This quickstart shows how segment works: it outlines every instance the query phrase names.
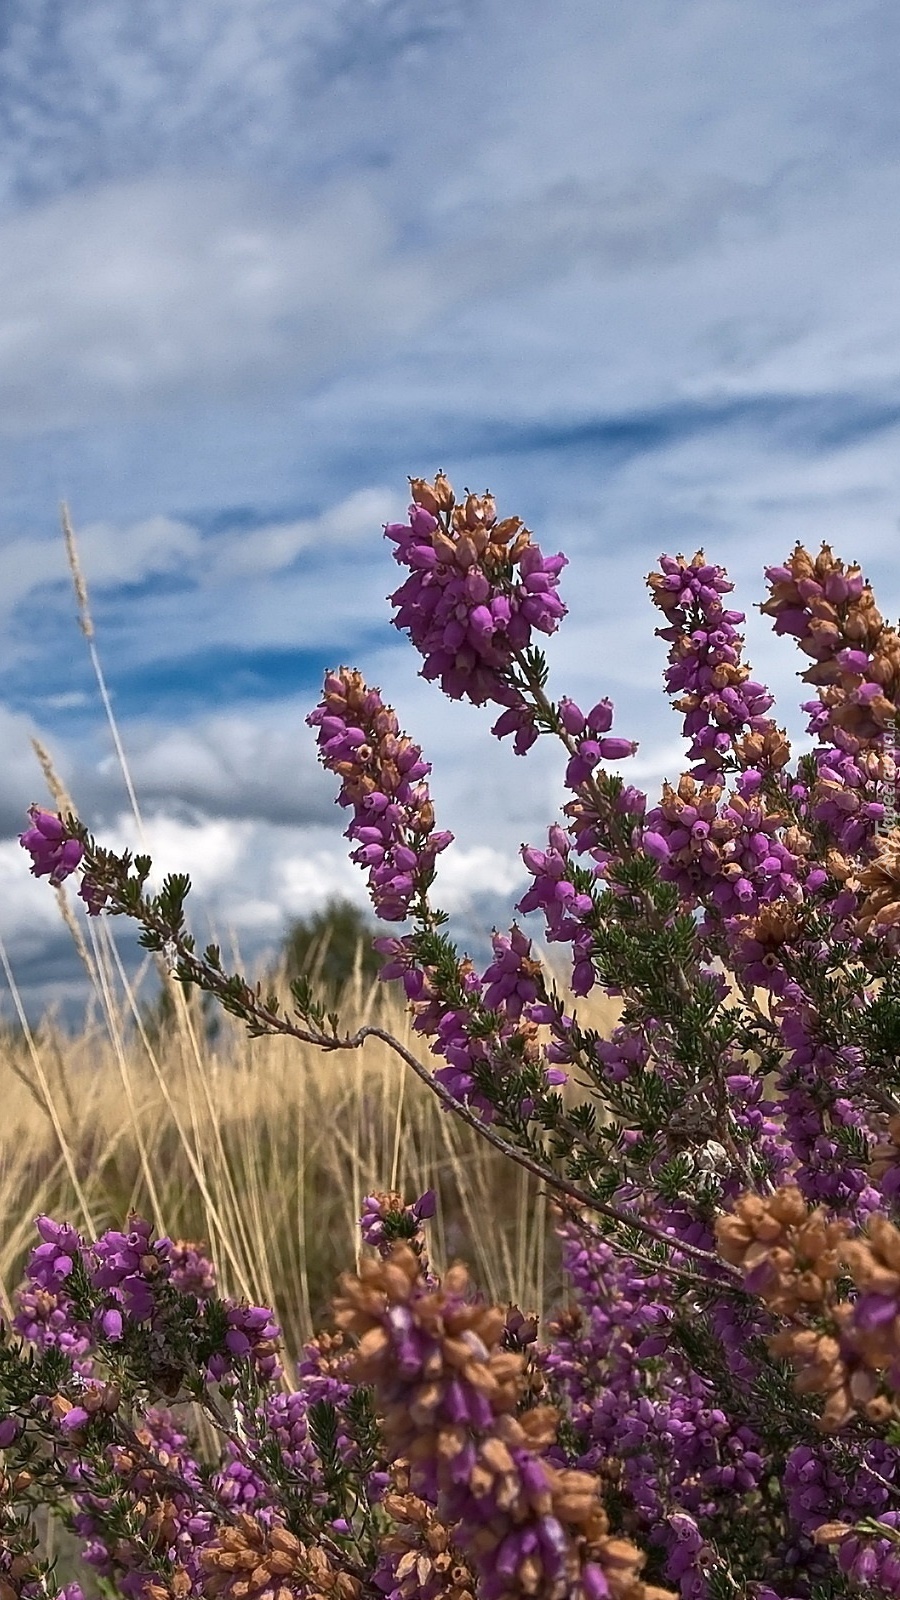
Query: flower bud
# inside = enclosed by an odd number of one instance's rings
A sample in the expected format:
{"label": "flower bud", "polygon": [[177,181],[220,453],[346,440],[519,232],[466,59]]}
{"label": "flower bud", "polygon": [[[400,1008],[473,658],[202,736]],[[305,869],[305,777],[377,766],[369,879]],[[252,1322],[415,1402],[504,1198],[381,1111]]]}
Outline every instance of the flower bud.
{"label": "flower bud", "polygon": [[439,509],[444,512],[452,510],[455,500],[455,495],[452,486],[443,471],[439,471],[434,481],[433,490]]}
{"label": "flower bud", "polygon": [[436,516],[440,509],[440,503],[432,486],[425,480],[421,478],[409,478],[410,488],[414,503],[427,511],[431,514]]}

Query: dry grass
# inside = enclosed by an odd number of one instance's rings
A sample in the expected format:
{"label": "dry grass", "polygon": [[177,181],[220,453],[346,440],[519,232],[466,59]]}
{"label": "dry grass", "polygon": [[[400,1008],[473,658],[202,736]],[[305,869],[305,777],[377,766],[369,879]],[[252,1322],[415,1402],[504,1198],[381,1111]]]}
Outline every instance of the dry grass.
{"label": "dry grass", "polygon": [[[275,1307],[293,1350],[322,1321],[338,1272],[355,1261],[359,1246],[358,1219],[362,1197],[375,1188],[397,1188],[410,1198],[433,1185],[440,1203],[429,1233],[436,1262],[465,1257],[488,1295],[530,1308],[544,1307],[558,1288],[547,1203],[536,1182],[496,1154],[452,1116],[386,1047],[371,1039],[363,1051],[328,1056],[287,1038],[252,1039],[228,1017],[211,1043],[200,1010],[174,985],[175,1017],[151,1038],[118,960],[113,929],[106,925],[87,957],[98,1001],[82,1032],[68,1035],[47,1018],[32,1036],[10,1030],[0,1041],[0,1084],[5,1112],[0,1140],[0,1293],[7,1308],[32,1236],[33,1217],[44,1209],[95,1229],[120,1222],[134,1208],[172,1236],[207,1240],[225,1289]],[[357,980],[342,997],[342,1017],[351,1027],[373,1017],[420,1053],[426,1049],[400,1000],[364,990]],[[613,1022],[610,1007],[592,1020]]]}
{"label": "dry grass", "polygon": [[[166,1027],[149,1032],[118,953],[112,922],[77,919],[63,889],[58,906],[86,971],[92,1000],[83,1030],[73,1037],[48,1019],[32,1034],[1,942],[0,956],[21,1026],[0,1035],[0,1302],[6,1314],[33,1236],[33,1218],[44,1210],[90,1231],[121,1223],[132,1208],[151,1219],[161,1233],[208,1242],[224,1291],[273,1306],[285,1330],[287,1350],[294,1352],[325,1316],[337,1275],[358,1258],[360,1201],[374,1189],[399,1189],[408,1199],[434,1186],[439,1208],[428,1233],[436,1266],[467,1258],[486,1294],[531,1309],[544,1309],[558,1289],[556,1258],[547,1202],[534,1180],[496,1154],[440,1104],[385,1046],[370,1040],[364,1051],[329,1056],[285,1038],[252,1039],[228,1017],[211,1042],[200,1009],[172,984],[172,1017]],[[79,618],[139,836],[144,835],[141,814],[102,670],[74,531],[63,507],[63,530]],[[419,1052],[426,1050],[400,1000],[364,989],[358,977],[341,999],[342,1021],[351,1029],[372,1017]],[[44,747],[34,746],[55,807],[64,813],[76,810]],[[618,1011],[606,998],[578,1009],[584,1022],[607,1031]]]}

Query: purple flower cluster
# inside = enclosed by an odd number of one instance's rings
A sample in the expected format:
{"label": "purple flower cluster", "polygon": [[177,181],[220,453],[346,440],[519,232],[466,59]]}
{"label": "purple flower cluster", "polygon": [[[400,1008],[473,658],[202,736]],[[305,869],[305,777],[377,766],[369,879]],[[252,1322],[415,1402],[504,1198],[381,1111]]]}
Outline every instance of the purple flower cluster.
{"label": "purple flower cluster", "polygon": [[217,1498],[231,1510],[250,1513],[264,1525],[272,1524],[279,1505],[276,1488],[247,1457],[262,1460],[266,1452],[277,1446],[280,1479],[321,1506],[328,1501],[323,1466],[310,1429],[310,1407],[323,1401],[334,1407],[337,1423],[335,1446],[341,1462],[350,1467],[358,1458],[358,1446],[345,1427],[342,1414],[353,1389],[350,1384],[333,1375],[319,1371],[307,1360],[300,1376],[301,1387],[291,1393],[269,1393],[257,1411],[242,1418],[243,1448],[230,1440],[226,1445],[223,1467],[213,1480]]}
{"label": "purple flower cluster", "polygon": [[[539,909],[544,915],[548,941],[570,944],[573,952],[572,989],[576,995],[587,995],[596,981],[591,955],[593,942],[591,919],[595,908],[592,896],[577,889],[572,881],[571,862],[572,841],[567,831],[557,824],[548,829],[548,846],[546,851],[523,845],[521,852],[523,861],[534,882],[516,906],[524,915]],[[599,878],[602,870],[598,864],[593,870]]]}
{"label": "purple flower cluster", "polygon": [[828,874],[817,870],[810,885],[807,859],[812,839],[803,829],[791,825],[789,810],[767,800],[760,790],[759,772],[747,771],[738,779],[737,790],[721,805],[722,789],[716,782],[699,787],[690,775],[682,778],[676,791],[666,782],[660,804],[648,813],[642,841],[643,851],[659,864],[661,878],[676,883],[685,904],[710,907],[716,919],[754,916],[762,905],[779,899],[795,904],[801,901],[807,888],[821,887]]}
{"label": "purple flower cluster", "polygon": [[671,1336],[673,1312],[666,1302],[666,1280],[616,1256],[608,1245],[570,1224],[562,1229],[563,1261],[578,1300],[553,1328],[553,1341],[542,1358],[552,1394],[566,1409],[579,1442],[576,1465],[586,1471],[599,1471],[609,1459],[621,1464],[615,1488],[629,1508],[629,1521],[645,1548],[664,1552],[666,1578],[678,1582],[684,1600],[705,1600],[708,1591],[701,1579],[705,1551],[714,1546],[725,1505],[736,1516],[743,1502],[751,1506],[766,1466],[761,1439],[745,1423],[731,1419],[707,1382],[699,1378],[679,1354]]}
{"label": "purple flower cluster", "polygon": [[478,1576],[478,1593],[485,1600],[517,1600],[539,1594],[546,1600],[609,1600],[616,1592],[607,1578],[607,1564],[630,1565],[636,1599],[643,1593],[635,1577],[641,1563],[637,1552],[622,1539],[613,1556],[605,1541],[606,1524],[595,1482],[589,1475],[558,1467],[544,1454],[553,1441],[554,1415],[541,1407],[515,1415],[523,1357],[501,1349],[505,1315],[472,1300],[464,1268],[454,1268],[436,1290],[422,1282],[415,1253],[400,1246],[388,1261],[364,1262],[359,1279],[345,1278],[337,1305],[337,1322],[361,1338],[353,1370],[358,1380],[375,1384],[393,1452],[409,1462],[411,1489],[440,1510],[453,1532],[454,1541]]}
{"label": "purple flower cluster", "polygon": [[868,1159],[853,1161],[842,1135],[846,1129],[862,1137],[864,1149],[868,1143],[866,1117],[860,1108],[858,1092],[863,1064],[861,1050],[849,1044],[836,1050],[816,1038],[816,1013],[796,986],[787,986],[774,1006],[786,1052],[779,1078],[783,1126],[794,1156],[793,1180],[811,1204],[822,1204],[861,1223],[869,1213],[880,1209],[884,1200],[870,1179]]}
{"label": "purple flower cluster", "polygon": [[[36,1220],[42,1242],[30,1253],[25,1284],[17,1293],[15,1329],[39,1349],[60,1348],[85,1375],[93,1370],[87,1354],[95,1336],[113,1345],[121,1341],[128,1326],[152,1325],[163,1352],[170,1323],[177,1325],[182,1312],[167,1290],[193,1296],[202,1307],[215,1295],[215,1270],[198,1245],[182,1241],[175,1245],[167,1238],[153,1239],[151,1224],[132,1214],[126,1231],[109,1229],[88,1245],[73,1227],[43,1216]],[[226,1299],[220,1302],[225,1314],[226,1330],[222,1346],[209,1355],[206,1375],[215,1382],[232,1373],[236,1362],[249,1360],[262,1382],[276,1380],[282,1370],[276,1353],[281,1334],[268,1309]],[[82,1292],[93,1300],[92,1325],[83,1319],[70,1291],[77,1264],[83,1275]]]}
{"label": "purple flower cluster", "polygon": [[847,853],[864,851],[884,816],[886,795],[896,786],[897,772],[893,741],[885,736],[894,723],[900,690],[900,636],[884,622],[859,568],[837,560],[825,544],[815,560],[799,544],[785,564],[766,568],[771,593],[761,609],[774,619],[776,633],[792,635],[814,663],[802,676],[817,688],[819,698],[803,706],[810,715],[809,730],[817,739],[816,762],[819,776],[811,800],[814,819],[829,828],[837,848]]}
{"label": "purple flower cluster", "polygon": [[127,1233],[110,1229],[98,1239],[91,1252],[93,1258],[90,1274],[92,1285],[103,1292],[108,1303],[100,1313],[103,1335],[110,1340],[121,1339],[125,1319],[138,1323],[150,1321],[155,1313],[157,1289],[169,1280],[171,1269],[169,1258],[170,1246],[168,1239],[153,1241],[151,1224],[132,1215]]}
{"label": "purple flower cluster", "polygon": [[215,1267],[205,1252],[205,1245],[195,1241],[176,1240],[170,1243],[168,1254],[171,1284],[181,1293],[191,1295],[201,1301],[208,1300],[216,1294],[217,1285]]}
{"label": "purple flower cluster", "polygon": [[83,1241],[75,1229],[43,1215],[36,1219],[36,1227],[42,1242],[31,1251],[27,1268],[26,1281],[16,1294],[14,1325],[17,1332],[40,1352],[50,1348],[61,1349],[81,1370],[91,1343],[90,1325],[79,1317],[72,1297],[67,1288],[76,1265],[84,1262],[85,1256]]}
{"label": "purple flower cluster", "polygon": [[556,591],[566,558],[560,554],[546,558],[517,517],[498,521],[492,497],[470,495],[458,506],[448,481],[440,476],[433,485],[412,479],[413,500],[407,524],[387,524],[384,535],[396,545],[394,560],[410,569],[411,576],[390,598],[396,610],[394,625],[407,633],[424,660],[423,677],[439,680],[443,691],[452,699],[466,698],[479,705],[492,700],[508,709],[493,730],[500,736],[515,731],[517,752],[523,753],[537,736],[521,694],[512,686],[509,673],[514,660],[528,648],[534,631],[553,634],[566,610]]}
{"label": "purple flower cluster", "polygon": [[[434,1073],[435,1079],[457,1099],[477,1108],[486,1122],[492,1120],[496,1112],[491,1100],[477,1084],[485,1074],[500,1081],[513,1063],[536,1069],[545,1088],[559,1087],[567,1077],[554,1063],[548,1048],[538,1045],[538,1020],[545,1020],[537,978],[542,968],[534,958],[531,942],[515,924],[506,935],[495,931],[492,936],[493,960],[480,976],[468,960],[458,964],[457,987],[463,997],[451,1005],[442,991],[435,971],[420,964],[412,935],[402,939],[378,938],[374,947],[387,958],[379,976],[384,980],[400,978],[415,1010],[414,1029],[432,1039],[431,1051],[448,1063]],[[533,1103],[520,1101],[519,1114],[524,1117],[532,1115]]]}
{"label": "purple flower cluster", "polygon": [[421,1224],[434,1216],[437,1208],[437,1201],[434,1189],[428,1189],[411,1204],[405,1204],[401,1196],[393,1193],[373,1193],[363,1198],[360,1225],[363,1243],[388,1255],[395,1240],[404,1236],[412,1244],[421,1239]]}
{"label": "purple flower cluster", "polygon": [[566,787],[576,791],[589,781],[600,761],[618,761],[634,755],[638,745],[633,741],[608,734],[613,722],[614,708],[608,699],[601,700],[585,714],[571,698],[563,697],[558,707],[560,722],[565,732],[576,745],[567,767],[565,777]]}
{"label": "purple flower cluster", "polygon": [[[215,1531],[215,1514],[198,1503],[204,1491],[203,1476],[187,1438],[168,1413],[151,1408],[146,1411],[135,1436],[135,1447],[111,1446],[106,1455],[107,1466],[126,1488],[143,1517],[142,1540],[153,1550],[154,1556],[182,1572],[192,1594],[200,1593],[200,1555]],[[75,1530],[82,1544],[84,1558],[102,1579],[115,1582],[117,1590],[132,1600],[153,1600],[157,1574],[138,1541],[111,1537],[108,1519],[113,1509],[111,1495],[88,1490],[76,1496]]]}
{"label": "purple flower cluster", "polygon": [[29,809],[32,826],[20,835],[20,842],[32,857],[31,873],[36,877],[47,876],[54,887],[58,887],[81,863],[84,851],[80,841],[73,836],[60,816],[48,812],[33,804]]}
{"label": "purple flower cluster", "polygon": [[[83,863],[85,848],[60,815],[48,812],[33,804],[28,810],[32,825],[19,836],[20,843],[32,857],[31,873],[37,877],[48,876],[51,885],[57,888]],[[90,871],[85,871],[78,892],[89,915],[98,915],[109,899],[108,889],[101,884]]]}
{"label": "purple flower cluster", "polygon": [[[864,1592],[869,1589],[885,1596],[900,1596],[900,1544],[894,1535],[897,1527],[896,1501],[900,1483],[900,1455],[896,1448],[880,1441],[862,1442],[848,1440],[837,1447],[833,1441],[823,1441],[816,1446],[798,1445],[787,1454],[782,1482],[792,1527],[791,1543],[784,1555],[798,1577],[825,1579],[833,1563],[822,1543],[815,1542],[818,1530],[831,1524],[845,1524],[845,1533],[835,1539],[838,1567]],[[886,1528],[882,1538],[851,1533],[852,1525],[864,1519],[880,1523]]]}
{"label": "purple flower cluster", "polygon": [[354,817],[345,835],[356,844],[351,858],[368,870],[369,890],[376,913],[385,921],[405,921],[415,898],[427,888],[433,875],[436,856],[452,842],[451,833],[434,831],[434,812],[427,785],[422,781],[431,769],[416,745],[400,732],[393,710],[383,702],[377,689],[369,689],[357,672],[342,669],[326,676],[322,702],[306,720],[318,730],[318,743],[322,764],[339,775],[342,783],[338,804],[353,808]]}
{"label": "purple flower cluster", "polygon": [[213,1354],[207,1364],[207,1373],[210,1379],[218,1381],[232,1372],[237,1362],[250,1361],[259,1380],[266,1383],[276,1381],[282,1371],[277,1352],[280,1341],[280,1330],[270,1311],[266,1307],[229,1303],[226,1312],[227,1326],[223,1349]]}
{"label": "purple flower cluster", "polygon": [[688,756],[696,762],[691,774],[702,783],[713,781],[731,757],[742,766],[756,765],[761,758],[775,771],[789,760],[790,748],[767,714],[774,700],[764,685],[754,682],[741,661],[743,638],[736,627],[745,620],[743,612],[723,608],[721,596],[734,590],[723,568],[707,563],[701,550],[688,564],[683,557],[660,556],[660,571],[650,574],[648,581],[654,603],[664,612],[669,626],[656,632],[672,646],[665,683],[677,709],[684,713],[684,735],[691,740]]}

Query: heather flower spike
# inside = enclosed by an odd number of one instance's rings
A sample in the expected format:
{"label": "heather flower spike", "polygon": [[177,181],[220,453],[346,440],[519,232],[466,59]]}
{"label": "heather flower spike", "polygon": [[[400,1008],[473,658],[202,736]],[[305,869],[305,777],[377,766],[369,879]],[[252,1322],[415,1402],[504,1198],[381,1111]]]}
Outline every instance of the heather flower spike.
{"label": "heather flower spike", "polygon": [[423,677],[438,680],[447,696],[482,704],[489,700],[507,708],[493,730],[500,737],[514,732],[517,752],[523,754],[538,735],[531,711],[509,674],[514,663],[529,647],[534,631],[552,635],[567,610],[556,592],[566,558],[561,554],[545,557],[518,516],[498,520],[493,496],[469,494],[459,504],[447,479],[440,473],[432,485],[421,479],[411,479],[412,500],[407,524],[387,524],[384,535],[395,544],[394,560],[410,569],[410,577],[390,598],[395,609],[394,626],[406,632],[424,660]]}
{"label": "heather flower spike", "polygon": [[358,672],[343,668],[326,676],[322,702],[306,721],[318,729],[319,758],[342,779],[338,803],[355,813],[345,835],[355,843],[352,859],[368,869],[369,888],[375,910],[387,922],[407,919],[413,902],[425,893],[432,879],[437,855],[452,842],[452,834],[434,830],[434,812],[425,778],[431,769],[418,746],[400,732],[394,710],[383,703],[378,689],[369,689]]}

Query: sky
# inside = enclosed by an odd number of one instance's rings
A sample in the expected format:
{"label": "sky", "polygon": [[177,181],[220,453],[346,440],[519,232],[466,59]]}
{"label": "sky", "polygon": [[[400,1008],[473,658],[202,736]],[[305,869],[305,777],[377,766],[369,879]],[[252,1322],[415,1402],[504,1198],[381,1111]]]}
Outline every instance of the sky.
{"label": "sky", "polygon": [[48,885],[33,881],[16,840],[29,802],[48,798],[30,740],[49,748],[84,820],[105,843],[141,843],[76,615],[58,523],[63,499],[76,528],[102,662],[143,815],[144,838],[161,870],[190,870],[195,931],[235,941],[249,962],[265,961],[290,922],[340,893],[365,904],[363,875],[347,861],[341,813],[305,722],[328,666],[354,664],[382,689],[431,761],[438,823],[455,831],[435,896],[473,949],[527,886],[517,847],[542,840],[562,800],[562,758],[542,745],[523,762],[489,736],[489,713],[445,702],[391,622],[387,597],[402,579],[380,528],[404,512],[407,476],[446,470],[458,488],[492,489],[503,514],[521,514],[544,549],[569,555],[561,586],[570,614],[549,648],[552,690],[588,704],[608,693],[617,703],[616,731],[641,741],[627,772],[653,793],[684,766],[678,720],[661,691],[665,656],[643,581],[661,553],[704,549],[733,575],[755,670],[778,693],[781,719],[800,736],[798,659],[758,615],[764,565],[784,558],[798,538],[862,563],[889,618],[900,612],[900,110],[895,81],[900,14],[893,0],[753,0],[258,0],[7,0],[0,14],[0,737],[0,934],[29,1009],[81,999],[82,971]]}

